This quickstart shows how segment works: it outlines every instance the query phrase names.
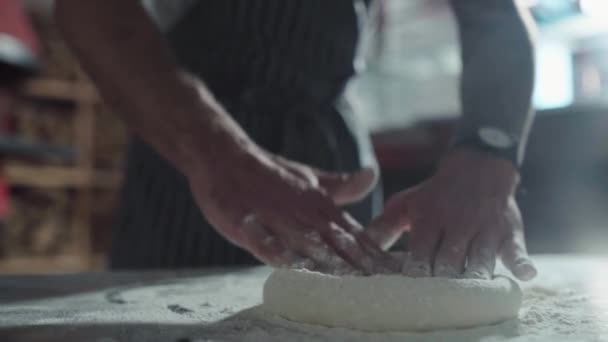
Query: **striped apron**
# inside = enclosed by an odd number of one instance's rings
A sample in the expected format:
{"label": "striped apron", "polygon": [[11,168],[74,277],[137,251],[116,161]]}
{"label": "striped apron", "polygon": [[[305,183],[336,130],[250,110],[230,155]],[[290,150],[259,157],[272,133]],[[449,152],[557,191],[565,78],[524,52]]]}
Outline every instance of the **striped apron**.
{"label": "striped apron", "polygon": [[[328,170],[353,171],[365,166],[376,166],[367,132],[357,126],[354,115],[341,95],[347,83],[354,73],[353,65],[359,32],[359,21],[353,0],[215,0],[200,1],[167,32],[167,37],[182,67],[203,79],[212,92],[254,141],[269,151],[294,160]],[[249,254],[223,239],[204,218],[193,200],[185,177],[141,140],[133,138],[129,146],[126,181],[122,193],[115,226],[110,264],[112,268],[176,268],[256,264],[256,260]],[[382,195],[377,188],[370,196],[346,209],[365,225],[380,208]]]}

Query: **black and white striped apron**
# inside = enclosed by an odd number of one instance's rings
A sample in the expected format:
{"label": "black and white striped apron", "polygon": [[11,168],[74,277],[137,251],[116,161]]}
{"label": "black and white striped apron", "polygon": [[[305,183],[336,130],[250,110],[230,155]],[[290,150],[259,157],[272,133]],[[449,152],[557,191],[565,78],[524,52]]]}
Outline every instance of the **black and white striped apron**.
{"label": "black and white striped apron", "polygon": [[[327,170],[352,171],[375,163],[366,132],[358,127],[348,106],[340,96],[347,82],[354,74],[353,63],[359,31],[359,24],[353,0],[201,0],[168,32],[168,37],[182,66],[205,81],[214,94],[236,120],[256,142],[271,152]],[[127,179],[123,191],[114,234],[111,262],[112,268],[140,268],[191,267],[252,264],[257,262],[252,256],[223,239],[205,220],[192,198],[185,178],[145,143],[133,138],[128,155]],[[377,191],[361,202],[346,209],[365,224],[379,208],[382,198]]]}

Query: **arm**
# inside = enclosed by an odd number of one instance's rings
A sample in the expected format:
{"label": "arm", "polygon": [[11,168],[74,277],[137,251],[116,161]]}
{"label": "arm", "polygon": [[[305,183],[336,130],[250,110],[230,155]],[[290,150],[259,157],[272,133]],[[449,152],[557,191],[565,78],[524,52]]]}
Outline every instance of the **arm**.
{"label": "arm", "polygon": [[[515,0],[450,0],[459,25],[462,56],[461,94],[462,114],[454,139],[455,148],[445,156],[439,166],[436,177],[436,191],[446,187],[465,193],[459,215],[455,212],[447,213],[446,217],[460,225],[447,243],[443,243],[437,253],[435,266],[449,271],[459,267],[466,257],[467,263],[467,274],[471,276],[492,274],[496,256],[500,257],[515,276],[523,280],[532,279],[537,273],[527,253],[522,218],[514,195],[519,179],[518,168],[523,161],[525,149],[534,114],[531,106],[534,78],[534,50],[533,21],[527,10],[517,6]],[[467,255],[452,250],[467,246]],[[454,192],[452,200],[458,200],[459,196]],[[474,202],[485,202],[481,206]],[[473,229],[464,226],[478,227]]]}
{"label": "arm", "polygon": [[459,27],[462,56],[461,94],[462,116],[455,138],[456,144],[473,142],[478,138],[493,138],[483,136],[484,130],[493,132],[500,145],[496,152],[505,158],[510,159],[516,166],[522,162],[526,142],[533,117],[531,106],[534,71],[534,53],[531,17],[516,5],[513,0],[451,0],[451,5],[456,16]]}
{"label": "arm", "polygon": [[[525,280],[535,277],[536,271],[527,254],[520,212],[514,198],[514,191],[518,181],[517,171],[532,118],[530,108],[533,78],[533,49],[528,26],[512,0],[452,0],[452,5],[457,15],[461,32],[463,64],[461,90],[463,117],[456,135],[456,144],[440,162],[436,172],[430,179],[416,187],[399,193],[388,201],[385,212],[372,223],[372,230],[379,243],[394,241],[396,236],[405,230],[410,230],[409,248],[411,257],[403,268],[406,273],[413,276],[462,276],[488,278],[493,274],[496,257],[500,257],[516,277]],[[484,146],[480,138],[486,138],[498,146]]]}
{"label": "arm", "polygon": [[227,239],[252,253],[261,260],[274,266],[304,265],[329,272],[339,269],[348,270],[356,268],[372,274],[378,263],[387,258],[374,244],[355,235],[361,227],[336,206],[358,200],[370,190],[375,179],[373,171],[366,170],[350,175],[327,173],[272,155],[255,144],[217,102],[201,82],[183,74],[157,30],[139,3],[134,0],[57,0],[56,17],[65,38],[97,85],[105,99],[118,110],[132,130],[150,144],[186,176],[194,199],[210,223]]}
{"label": "arm", "polygon": [[156,148],[158,152],[183,171],[189,164],[196,162],[200,154],[213,154],[216,143],[247,144],[248,138],[215,101],[212,96],[203,85],[182,73],[161,35],[138,1],[123,1],[117,0],[97,1],[61,0],[56,2],[56,19],[66,40],[98,87],[104,97],[122,116],[132,130]]}

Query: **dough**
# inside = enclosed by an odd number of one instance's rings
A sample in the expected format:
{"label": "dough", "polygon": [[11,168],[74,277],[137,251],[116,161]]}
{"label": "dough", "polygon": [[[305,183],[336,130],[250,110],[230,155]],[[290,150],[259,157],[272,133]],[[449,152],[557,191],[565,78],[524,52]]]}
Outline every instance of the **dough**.
{"label": "dough", "polygon": [[522,293],[518,285],[510,278],[499,276],[491,280],[432,278],[412,278],[399,275],[380,275],[368,277],[356,276],[334,276],[301,270],[283,270],[275,270],[265,282],[263,296],[264,300],[263,308],[267,311],[293,321],[335,327],[351,328],[366,331],[404,331],[411,330],[420,331],[453,328],[462,328],[492,324],[517,317],[522,300]]}

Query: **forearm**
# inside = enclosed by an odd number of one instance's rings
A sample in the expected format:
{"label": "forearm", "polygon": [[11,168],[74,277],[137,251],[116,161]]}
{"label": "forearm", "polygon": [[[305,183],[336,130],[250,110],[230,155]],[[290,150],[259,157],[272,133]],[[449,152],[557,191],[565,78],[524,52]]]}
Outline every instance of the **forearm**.
{"label": "forearm", "polygon": [[479,134],[480,129],[487,128],[496,129],[506,134],[512,143],[517,162],[521,162],[527,138],[533,117],[531,106],[534,72],[534,57],[531,18],[517,8],[513,0],[452,0],[451,3],[459,23],[463,65],[461,80],[461,102],[463,115],[455,137],[456,142]]}
{"label": "forearm", "polygon": [[58,0],[56,4],[56,19],[66,40],[98,87],[105,100],[110,103],[125,120],[131,129],[152,145],[166,158],[180,168],[185,168],[202,154],[208,154],[217,149],[217,144],[246,139],[245,135],[216,102],[203,85],[185,76],[178,66],[163,38],[143,9],[138,1],[112,0]]}

